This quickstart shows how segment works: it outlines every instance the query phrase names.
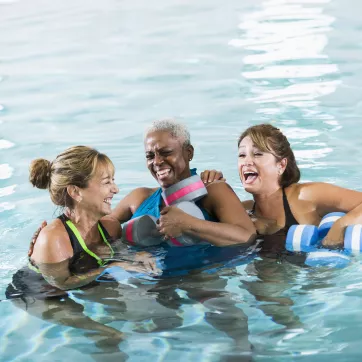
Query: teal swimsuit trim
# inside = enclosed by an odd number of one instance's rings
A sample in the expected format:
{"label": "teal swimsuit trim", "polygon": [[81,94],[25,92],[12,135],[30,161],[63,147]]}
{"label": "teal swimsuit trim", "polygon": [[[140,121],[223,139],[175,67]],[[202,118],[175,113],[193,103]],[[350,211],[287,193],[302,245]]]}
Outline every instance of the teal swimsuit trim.
{"label": "teal swimsuit trim", "polygon": [[[162,188],[158,188],[153,194],[143,201],[141,205],[137,209],[133,215],[131,219],[144,215],[150,215],[159,218],[160,216],[160,209],[162,205]],[[200,206],[200,200],[196,204],[204,214],[205,220],[217,222],[217,220],[210,215],[204,208]],[[196,175],[196,168],[191,169],[191,175]]]}

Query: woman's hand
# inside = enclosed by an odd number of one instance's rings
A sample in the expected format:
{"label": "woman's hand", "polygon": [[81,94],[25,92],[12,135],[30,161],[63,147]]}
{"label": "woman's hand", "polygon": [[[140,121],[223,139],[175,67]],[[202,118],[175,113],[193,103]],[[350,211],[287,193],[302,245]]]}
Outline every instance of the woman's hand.
{"label": "woman's hand", "polygon": [[213,170],[204,170],[200,175],[201,180],[206,184],[211,183],[215,181],[225,181],[227,180],[223,177],[223,173],[221,171]]}
{"label": "woman's hand", "polygon": [[131,271],[141,273],[147,273],[147,271],[146,267],[142,264],[125,262],[126,261],[115,261],[117,262],[113,262],[107,265],[107,267],[115,267],[113,266],[119,267],[127,271]]}
{"label": "woman's hand", "polygon": [[139,263],[143,264],[146,269],[148,273],[155,274],[161,274],[162,270],[157,267],[157,265],[155,257],[151,254],[147,252],[143,251],[139,252],[137,252],[135,258],[135,263]]}
{"label": "woman's hand", "polygon": [[165,239],[170,237],[174,238],[180,236],[184,232],[184,228],[187,222],[187,218],[190,216],[175,206],[167,206],[161,211],[159,219],[157,223],[157,228],[159,232],[165,235]]}
{"label": "woman's hand", "polygon": [[155,257],[150,253],[143,251],[135,253],[133,260],[131,261],[115,261],[107,266],[116,266],[120,267],[125,270],[137,272],[142,273],[157,274],[157,275],[162,273],[162,270],[158,268]]}
{"label": "woman's hand", "polygon": [[331,248],[335,248],[343,246],[344,241],[344,237],[345,227],[341,224],[340,219],[336,221],[335,221],[333,225],[324,239],[323,238],[322,245],[325,247]]}
{"label": "woman's hand", "polygon": [[28,251],[28,257],[32,257],[31,256],[33,253],[34,246],[39,235],[39,234],[44,227],[47,226],[47,222],[45,221],[43,221],[43,222],[39,228],[37,229],[33,235],[32,239],[31,239]]}

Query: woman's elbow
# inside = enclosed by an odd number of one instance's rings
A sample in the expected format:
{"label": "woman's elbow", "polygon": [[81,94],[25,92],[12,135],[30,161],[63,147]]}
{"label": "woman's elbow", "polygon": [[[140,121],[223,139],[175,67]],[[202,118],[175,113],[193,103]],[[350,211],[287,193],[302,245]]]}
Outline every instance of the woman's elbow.
{"label": "woman's elbow", "polygon": [[239,235],[238,242],[241,244],[252,244],[256,239],[257,234],[256,229],[253,224],[252,225],[247,227],[247,228],[244,227],[242,232]]}
{"label": "woman's elbow", "polygon": [[256,240],[256,236],[257,236],[255,228],[245,229],[244,228],[238,232],[235,236],[234,238],[230,238],[229,240],[225,241],[223,245],[225,246],[242,245],[250,245]]}

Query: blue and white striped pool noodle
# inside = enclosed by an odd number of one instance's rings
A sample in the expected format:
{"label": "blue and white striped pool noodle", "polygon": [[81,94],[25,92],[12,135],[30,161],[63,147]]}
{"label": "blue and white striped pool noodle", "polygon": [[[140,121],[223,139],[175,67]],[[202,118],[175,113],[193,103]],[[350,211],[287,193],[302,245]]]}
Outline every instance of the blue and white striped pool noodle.
{"label": "blue and white striped pool noodle", "polygon": [[344,239],[344,248],[351,251],[353,253],[358,253],[361,251],[362,237],[362,225],[358,224],[356,225],[351,225],[346,228]]}
{"label": "blue and white striped pool noodle", "polygon": [[345,213],[341,212],[333,212],[325,215],[322,219],[319,225],[318,230],[319,235],[318,236],[321,241],[327,234],[331,228],[334,222],[345,215]]}
{"label": "blue and white striped pool noodle", "polygon": [[325,249],[326,250],[320,249],[308,253],[307,258],[306,256],[305,264],[313,267],[318,266],[318,267],[322,266],[326,266],[340,268],[344,268],[349,264],[351,260],[349,256],[345,254],[341,251],[336,251]]}
{"label": "blue and white striped pool noodle", "polygon": [[292,225],[288,231],[286,242],[286,250],[293,252],[307,252],[315,248],[318,241],[318,228],[313,225]]}

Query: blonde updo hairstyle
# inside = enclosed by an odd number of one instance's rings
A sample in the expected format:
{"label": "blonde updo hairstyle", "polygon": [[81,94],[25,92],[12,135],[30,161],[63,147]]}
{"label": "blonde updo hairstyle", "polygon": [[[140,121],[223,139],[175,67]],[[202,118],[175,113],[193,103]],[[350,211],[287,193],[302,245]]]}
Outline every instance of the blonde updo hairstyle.
{"label": "blonde updo hairstyle", "polygon": [[82,188],[86,188],[89,182],[99,169],[102,166],[114,173],[114,166],[111,160],[105,155],[92,148],[85,146],[75,146],[67,149],[57,156],[55,160],[51,162],[45,159],[36,159],[31,162],[29,180],[33,186],[42,189],[48,189],[50,194],[51,199],[55,205],[72,209],[74,206],[74,201],[67,191],[67,186],[73,185]]}
{"label": "blonde updo hairstyle", "polygon": [[254,145],[263,152],[267,152],[273,154],[278,162],[285,158],[287,159],[287,165],[285,170],[279,180],[280,187],[286,187],[298,182],[300,179],[300,171],[296,163],[295,157],[288,140],[284,134],[277,128],[270,124],[260,124],[247,128],[240,136],[238,142],[238,147],[243,139],[248,136],[250,137]]}

